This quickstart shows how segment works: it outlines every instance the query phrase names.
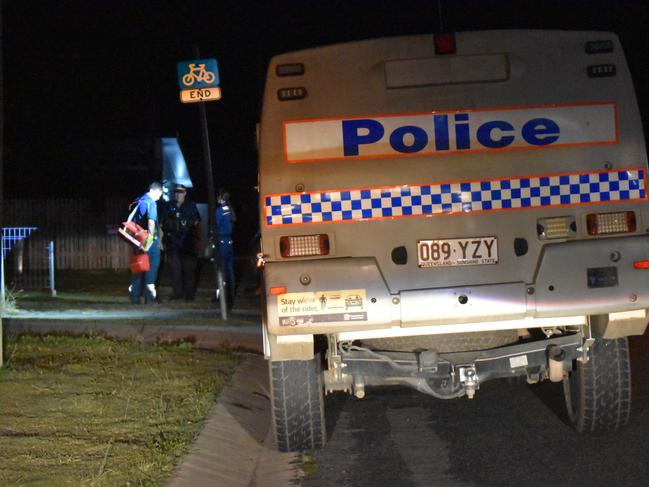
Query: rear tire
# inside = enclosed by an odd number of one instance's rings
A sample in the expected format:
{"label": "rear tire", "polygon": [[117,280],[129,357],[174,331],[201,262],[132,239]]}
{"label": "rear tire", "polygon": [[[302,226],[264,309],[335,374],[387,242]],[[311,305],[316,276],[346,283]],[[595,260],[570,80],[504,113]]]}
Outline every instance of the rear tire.
{"label": "rear tire", "polygon": [[324,402],[322,380],[319,363],[319,356],[312,360],[276,361],[270,361],[269,366],[271,389],[271,405],[278,450],[286,452],[318,449],[323,447],[326,441],[326,434],[324,414]]}
{"label": "rear tire", "polygon": [[570,421],[575,430],[580,433],[612,432],[620,430],[628,424],[631,408],[631,376],[628,343],[627,337],[615,339],[597,339],[589,352],[590,359],[587,363],[577,362],[576,367],[563,382],[564,395]]}

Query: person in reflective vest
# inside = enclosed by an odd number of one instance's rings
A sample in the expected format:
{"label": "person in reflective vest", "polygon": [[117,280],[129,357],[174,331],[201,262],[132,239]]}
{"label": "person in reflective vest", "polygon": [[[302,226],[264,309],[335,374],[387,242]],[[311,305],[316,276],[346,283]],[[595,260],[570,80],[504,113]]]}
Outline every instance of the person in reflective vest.
{"label": "person in reflective vest", "polygon": [[221,190],[217,196],[216,222],[216,226],[218,234],[221,263],[223,275],[226,286],[226,294],[228,299],[228,303],[232,303],[234,299],[236,282],[235,281],[233,243],[232,237],[233,225],[236,220],[236,216],[230,204],[230,196],[228,192]]}
{"label": "person in reflective vest", "polygon": [[148,192],[137,199],[135,206],[133,220],[148,231],[148,236],[143,248],[148,253],[150,264],[149,271],[132,275],[131,285],[129,287],[130,301],[135,304],[140,303],[142,293],[144,292],[145,303],[151,304],[155,302],[156,296],[155,283],[157,279],[158,268],[160,263],[160,245],[158,231],[158,221],[157,202],[162,195],[162,184],[156,181],[150,184]]}

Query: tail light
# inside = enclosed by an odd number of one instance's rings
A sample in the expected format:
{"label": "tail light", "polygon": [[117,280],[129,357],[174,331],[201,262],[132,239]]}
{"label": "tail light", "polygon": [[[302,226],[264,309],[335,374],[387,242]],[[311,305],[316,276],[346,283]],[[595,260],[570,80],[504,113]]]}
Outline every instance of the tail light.
{"label": "tail light", "polygon": [[636,232],[636,220],[634,211],[627,211],[625,212],[599,213],[587,215],[587,231],[589,235],[600,235]]}
{"label": "tail light", "polygon": [[328,234],[315,234],[317,235],[285,236],[280,238],[280,250],[281,256],[285,258],[294,257],[319,256],[328,255],[330,250],[329,239]]}

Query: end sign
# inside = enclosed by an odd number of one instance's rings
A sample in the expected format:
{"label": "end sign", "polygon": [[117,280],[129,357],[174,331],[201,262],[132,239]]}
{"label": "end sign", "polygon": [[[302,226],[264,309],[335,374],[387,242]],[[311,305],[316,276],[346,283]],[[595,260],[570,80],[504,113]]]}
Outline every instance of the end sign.
{"label": "end sign", "polygon": [[205,88],[185,90],[180,90],[180,99],[182,103],[190,103],[206,101],[215,101],[221,99],[221,90],[219,86],[212,88]]}
{"label": "end sign", "polygon": [[215,101],[221,98],[220,82],[219,78],[218,65],[216,59],[199,59],[197,60],[177,62],[178,82],[180,89],[180,99],[182,103],[190,103],[206,101]]}

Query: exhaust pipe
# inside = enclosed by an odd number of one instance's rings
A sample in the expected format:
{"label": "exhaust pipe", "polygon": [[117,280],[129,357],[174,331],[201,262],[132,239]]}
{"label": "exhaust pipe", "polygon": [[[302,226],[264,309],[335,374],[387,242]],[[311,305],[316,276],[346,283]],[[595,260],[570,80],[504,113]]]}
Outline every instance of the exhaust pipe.
{"label": "exhaust pipe", "polygon": [[562,382],[564,375],[564,363],[566,356],[565,351],[556,345],[552,345],[547,349],[548,361],[548,376],[551,382]]}
{"label": "exhaust pipe", "polygon": [[365,385],[363,379],[355,376],[355,379],[353,385],[354,395],[359,399],[363,399],[365,396]]}

